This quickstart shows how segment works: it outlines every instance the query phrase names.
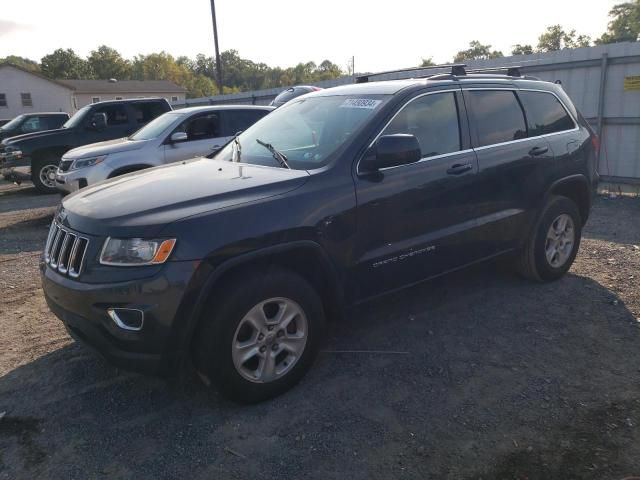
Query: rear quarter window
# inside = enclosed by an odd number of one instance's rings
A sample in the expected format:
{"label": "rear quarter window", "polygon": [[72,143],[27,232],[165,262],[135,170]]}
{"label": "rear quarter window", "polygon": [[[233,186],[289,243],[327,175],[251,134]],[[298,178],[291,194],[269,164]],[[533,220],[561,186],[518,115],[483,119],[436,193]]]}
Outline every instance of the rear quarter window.
{"label": "rear quarter window", "polygon": [[529,131],[529,136],[536,136],[570,130],[575,127],[575,123],[559,100],[552,93],[531,91],[520,91],[518,94],[525,109]]}
{"label": "rear quarter window", "polygon": [[467,93],[470,100],[473,117],[477,132],[479,146],[486,146],[526,138],[527,130],[523,111],[513,90],[472,90]]}

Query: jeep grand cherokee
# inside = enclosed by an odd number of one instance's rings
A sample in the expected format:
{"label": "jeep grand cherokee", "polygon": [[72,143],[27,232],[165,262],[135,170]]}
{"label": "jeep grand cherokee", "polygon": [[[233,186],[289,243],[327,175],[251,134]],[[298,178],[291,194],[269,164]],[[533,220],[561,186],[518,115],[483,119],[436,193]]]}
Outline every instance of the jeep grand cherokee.
{"label": "jeep grand cherokee", "polygon": [[212,159],[202,158],[129,174],[80,191],[64,199],[52,225],[41,262],[42,282],[47,302],[73,336],[93,346],[115,364],[125,368],[153,372],[171,372],[187,358],[227,396],[242,402],[256,402],[281,393],[296,383],[309,368],[318,351],[326,318],[339,317],[346,307],[478,262],[511,253],[523,275],[538,281],[554,281],[565,274],[575,259],[597,181],[596,158],[598,140],[560,86],[519,76],[466,74],[458,68],[454,74],[418,79],[363,83],[322,90],[294,99],[236,137]]}

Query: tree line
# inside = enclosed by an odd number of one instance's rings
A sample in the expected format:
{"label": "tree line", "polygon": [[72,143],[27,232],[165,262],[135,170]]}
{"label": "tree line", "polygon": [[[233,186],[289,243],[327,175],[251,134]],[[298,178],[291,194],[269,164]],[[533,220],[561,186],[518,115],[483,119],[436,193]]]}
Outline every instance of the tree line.
{"label": "tree line", "polygon": [[[200,53],[194,59],[184,56],[174,57],[166,52],[138,55],[131,59],[124,59],[116,49],[103,45],[90,52],[87,58],[82,58],[71,49],[58,49],[42,58],[40,62],[14,55],[0,59],[0,63],[10,63],[53,79],[71,79],[168,80],[186,88],[190,98],[214,95],[218,92],[215,76],[215,59]],[[301,63],[289,68],[271,67],[266,64],[242,58],[236,50],[228,50],[221,53],[221,61],[223,73],[223,93],[229,93],[310,83],[337,78],[346,74],[338,65],[326,59],[318,65],[313,62]],[[610,21],[606,32],[594,40],[573,30],[566,30],[560,25],[551,25],[539,36],[537,45],[515,44],[511,51],[511,55],[519,55],[627,41],[638,41],[640,34],[640,0],[635,0],[615,5],[609,12]],[[493,49],[491,45],[475,40],[470,42],[469,48],[458,52],[454,58],[454,62],[476,59],[487,59],[503,57],[503,52]],[[434,65],[432,58],[424,58],[421,66]]]}
{"label": "tree line", "polygon": [[[599,37],[595,39],[583,34],[579,34],[574,30],[567,30],[561,25],[551,25],[539,36],[537,45],[523,44],[512,45],[511,55],[524,55],[542,52],[554,51],[569,48],[578,48],[619,42],[638,41],[640,34],[640,0],[635,0],[615,5],[609,12],[610,21],[606,32]],[[484,44],[477,40],[473,40],[469,43],[469,48],[458,52],[452,62],[461,62],[467,60],[500,58],[504,56],[502,51],[494,50],[490,44]],[[434,65],[432,58],[423,58],[421,66]]]}
{"label": "tree line", "polygon": [[[0,63],[10,63],[52,79],[107,79],[114,78],[120,80],[168,80],[187,89],[187,96],[191,98],[215,95],[218,91],[215,75],[215,59],[199,53],[194,59],[184,56],[175,57],[165,52],[134,56],[131,60],[123,58],[118,51],[105,44],[90,52],[88,58],[83,58],[76,54],[73,49],[58,49],[42,58],[40,62],[14,55],[0,59]],[[339,66],[326,59],[318,65],[313,62],[300,63],[290,68],[271,67],[264,63],[257,63],[241,57],[236,50],[228,50],[221,53],[221,61],[223,73],[223,93],[229,93],[309,83],[340,77],[345,74]]]}

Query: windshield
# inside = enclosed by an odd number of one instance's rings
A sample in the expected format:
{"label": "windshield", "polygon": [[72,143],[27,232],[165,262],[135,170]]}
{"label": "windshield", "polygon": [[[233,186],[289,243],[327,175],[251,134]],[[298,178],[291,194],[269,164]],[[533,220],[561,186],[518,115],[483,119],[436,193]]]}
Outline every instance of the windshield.
{"label": "windshield", "polygon": [[178,119],[183,117],[184,115],[178,112],[168,112],[158,117],[153,120],[129,137],[129,140],[150,140],[158,137]]}
{"label": "windshield", "polygon": [[240,135],[236,142],[231,142],[216,155],[215,159],[271,166],[278,166],[278,162],[269,150],[256,140],[270,144],[277,150],[286,156],[291,168],[306,170],[322,167],[328,163],[331,155],[335,152],[357,133],[360,129],[382,106],[391,97],[388,95],[368,95],[364,97],[352,96],[328,96],[305,98],[293,101],[269,114]]}
{"label": "windshield", "polygon": [[87,114],[91,107],[91,105],[87,105],[79,110],[66,122],[64,124],[61,128],[73,128],[77,126],[83,122]]}
{"label": "windshield", "polygon": [[26,116],[27,115],[19,115],[1,127],[0,126],[0,130],[10,130],[20,125],[20,124]]}

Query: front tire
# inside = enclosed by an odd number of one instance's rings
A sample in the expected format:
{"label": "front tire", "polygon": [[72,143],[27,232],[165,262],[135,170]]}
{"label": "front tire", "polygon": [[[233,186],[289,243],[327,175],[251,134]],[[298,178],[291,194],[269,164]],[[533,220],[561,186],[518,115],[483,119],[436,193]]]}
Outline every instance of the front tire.
{"label": "front tire", "polygon": [[56,174],[60,160],[52,156],[47,156],[45,157],[36,159],[32,161],[31,170],[31,177],[34,185],[38,192],[48,194],[56,192]]}
{"label": "front tire", "polygon": [[565,275],[571,266],[578,252],[581,239],[582,220],[577,206],[571,199],[561,196],[552,196],[543,209],[538,220],[531,237],[523,249],[518,260],[518,270],[525,277],[536,281],[547,282],[556,280]]}
{"label": "front tire", "polygon": [[321,301],[317,293],[304,278],[290,271],[273,269],[244,271],[242,275],[236,275],[226,284],[226,288],[215,291],[215,295],[205,310],[197,332],[194,356],[196,368],[207,376],[223,395],[232,400],[243,403],[255,403],[280,395],[294,386],[304,376],[316,357],[324,330],[325,319]]}

